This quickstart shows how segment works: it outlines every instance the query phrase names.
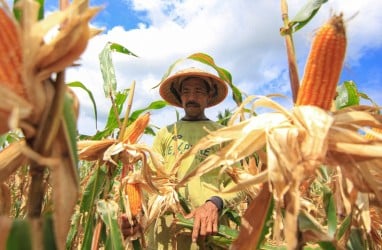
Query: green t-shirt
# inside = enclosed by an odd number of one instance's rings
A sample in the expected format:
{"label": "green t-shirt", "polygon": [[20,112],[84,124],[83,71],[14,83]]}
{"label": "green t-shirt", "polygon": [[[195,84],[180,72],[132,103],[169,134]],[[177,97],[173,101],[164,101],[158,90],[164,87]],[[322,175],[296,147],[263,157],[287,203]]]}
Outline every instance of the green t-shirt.
{"label": "green t-shirt", "polygon": [[[214,131],[224,127],[217,123],[209,120],[201,121],[185,121],[181,120],[158,131],[153,144],[153,149],[162,155],[166,171],[170,171],[174,163],[179,156],[183,154],[193,146],[197,144],[198,141],[209,133],[208,131]],[[191,210],[203,204],[212,196],[218,195],[226,201],[230,200],[238,196],[235,194],[218,194],[207,187],[205,184],[211,185],[217,187],[231,178],[226,175],[220,175],[220,168],[217,168],[199,177],[194,178],[183,187],[178,190],[180,195],[185,198]],[[191,239],[190,234],[181,233],[172,226],[173,216],[167,215],[158,219],[149,229],[148,236],[149,249],[172,249],[173,240],[176,238],[177,249],[198,249],[195,245],[191,243]],[[219,144],[212,148],[200,150],[197,154],[185,158],[182,162],[177,172],[177,178],[180,179],[185,176],[188,172],[195,168],[205,159],[211,154],[218,150]]]}
{"label": "green t-shirt", "polygon": [[[214,131],[223,127],[223,126],[215,122],[209,120],[201,121],[182,121],[182,120],[163,128],[158,132],[153,145],[154,150],[162,155],[164,159],[166,168],[171,168],[176,159],[182,154],[183,154],[199,141],[203,137],[207,135],[209,131]],[[219,173],[220,169],[218,168],[204,175],[199,178],[195,178],[187,184],[185,188],[179,190],[180,194],[186,198],[191,205],[192,208],[199,206],[212,196],[216,195],[216,193],[207,188],[203,183],[217,187],[220,183],[225,180],[221,179],[228,176],[220,176]],[[180,179],[184,177],[187,173],[195,168],[207,157],[218,150],[219,144],[211,148],[200,150],[197,154],[183,160],[177,172],[177,178]]]}

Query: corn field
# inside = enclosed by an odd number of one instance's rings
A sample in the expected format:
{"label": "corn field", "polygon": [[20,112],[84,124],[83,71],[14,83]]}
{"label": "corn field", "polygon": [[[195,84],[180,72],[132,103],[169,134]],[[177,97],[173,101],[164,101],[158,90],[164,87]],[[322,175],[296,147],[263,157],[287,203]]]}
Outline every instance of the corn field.
{"label": "corn field", "polygon": [[[107,43],[100,53],[100,59],[105,95],[112,103],[105,128],[92,136],[78,135],[77,128],[79,101],[71,88],[78,87],[87,91],[96,111],[96,104],[89,90],[82,83],[65,81],[65,69],[73,66],[84,51],[90,39],[101,32],[88,25],[102,8],[90,6],[87,0],[59,1],[60,9],[44,18],[44,1],[17,0],[11,8],[5,1],[0,0],[0,92],[3,101],[0,110],[1,149],[0,154],[0,249],[144,249],[147,245],[145,230],[168,210],[176,212],[176,223],[189,233],[193,222],[184,218],[187,208],[176,190],[189,181],[217,168],[229,174],[236,185],[216,192],[246,192],[240,207],[228,206],[222,211],[231,218],[231,228],[220,226],[218,234],[210,237],[211,245],[226,249],[382,249],[382,124],[381,107],[372,101],[370,105],[361,105],[356,84],[349,80],[339,84],[347,47],[346,28],[341,14],[335,14],[317,30],[300,83],[296,64],[293,35],[314,17],[320,6],[313,3],[304,9],[304,18],[297,16],[289,21],[286,0],[281,0],[281,15],[284,25],[279,33],[285,40],[294,106],[289,110],[272,99],[278,93],[267,96],[243,95],[233,82],[229,71],[217,65],[212,57],[204,53],[195,53],[171,64],[162,78],[168,77],[175,66],[189,59],[210,66],[230,86],[236,107],[219,118],[225,126],[203,138],[171,166],[164,166],[161,157],[148,146],[139,142],[142,134],[155,135],[155,126],[150,123],[150,113],[165,107],[165,101],[156,101],[139,110],[131,110],[135,89],[135,82],[127,89],[118,91],[111,56],[114,51],[135,57],[137,55],[117,43]],[[216,145],[220,145],[220,151],[210,156],[193,171],[181,179],[175,178],[178,167],[186,157]],[[120,219],[123,214],[130,221],[141,225],[140,231],[125,239],[121,234]],[[49,42],[45,39],[48,32],[58,27],[58,31]],[[271,112],[257,114],[256,109],[267,107]]]}

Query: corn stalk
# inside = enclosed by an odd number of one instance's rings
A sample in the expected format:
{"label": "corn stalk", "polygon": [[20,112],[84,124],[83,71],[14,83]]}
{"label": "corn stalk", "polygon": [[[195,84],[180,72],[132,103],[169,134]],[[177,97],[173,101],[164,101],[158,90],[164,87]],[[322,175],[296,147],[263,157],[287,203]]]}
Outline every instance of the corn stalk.
{"label": "corn stalk", "polygon": [[[74,94],[65,85],[65,68],[71,66],[75,60],[79,57],[86,47],[88,40],[98,32],[89,27],[88,22],[100,9],[88,8],[88,1],[75,1],[64,10],[58,11],[46,18],[41,15],[42,6],[39,1],[19,0],[14,6],[18,21],[13,16],[6,4],[2,3],[0,11],[6,13],[5,20],[9,21],[1,28],[12,34],[17,34],[16,47],[20,45],[21,64],[14,68],[21,77],[21,82],[10,79],[2,79],[2,94],[10,96],[17,105],[5,106],[1,111],[8,116],[3,122],[1,127],[5,128],[5,132],[11,129],[20,129],[23,136],[19,142],[10,144],[0,155],[4,159],[17,149],[22,153],[10,155],[12,161],[4,160],[5,164],[1,166],[1,179],[6,180],[26,163],[28,167],[30,176],[19,176],[30,180],[26,202],[26,209],[27,219],[20,222],[25,226],[19,227],[19,221],[15,220],[11,230],[3,233],[8,236],[8,240],[2,243],[10,246],[20,243],[15,234],[24,234],[31,240],[26,240],[26,245],[33,249],[43,249],[48,236],[47,232],[54,233],[51,244],[59,249],[64,249],[71,218],[78,196],[77,156],[76,139],[76,124],[78,113],[78,102]],[[12,86],[20,86],[24,91],[24,103],[19,101],[20,95],[12,90]],[[50,40],[46,40],[46,34],[59,25],[60,29]],[[12,51],[3,51],[4,58],[12,58]],[[3,36],[0,43],[6,43],[8,38]],[[50,227],[47,231],[43,230]]]}

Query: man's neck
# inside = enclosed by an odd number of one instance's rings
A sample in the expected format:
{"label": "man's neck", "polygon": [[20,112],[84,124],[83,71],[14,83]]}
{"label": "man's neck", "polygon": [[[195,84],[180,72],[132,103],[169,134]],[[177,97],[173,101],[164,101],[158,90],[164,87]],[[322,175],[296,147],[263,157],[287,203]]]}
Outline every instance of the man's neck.
{"label": "man's neck", "polygon": [[201,117],[193,118],[195,117],[188,117],[186,116],[184,117],[180,120],[185,121],[207,121],[210,120],[206,117],[205,116]]}

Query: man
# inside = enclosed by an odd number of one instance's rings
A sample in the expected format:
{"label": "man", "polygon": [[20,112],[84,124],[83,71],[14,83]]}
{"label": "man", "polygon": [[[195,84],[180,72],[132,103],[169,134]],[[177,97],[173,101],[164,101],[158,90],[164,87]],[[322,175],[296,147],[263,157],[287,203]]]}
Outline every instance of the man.
{"label": "man", "polygon": [[[228,86],[223,80],[216,76],[207,72],[198,69],[193,68],[181,71],[166,79],[160,84],[160,96],[170,104],[184,109],[184,117],[175,123],[165,127],[158,131],[153,144],[153,149],[162,155],[166,166],[172,166],[178,156],[184,153],[197,143],[200,139],[208,134],[208,131],[213,131],[223,127],[222,125],[208,119],[205,114],[205,109],[212,106],[216,105],[224,100],[228,92]],[[205,184],[212,185],[218,188],[223,179],[227,182],[228,176],[221,177],[219,173],[219,168],[215,170],[205,174],[187,183],[186,187],[179,190],[179,194],[186,199],[191,210],[191,212],[185,217],[189,219],[193,218],[194,222],[191,236],[180,233],[174,237],[173,216],[167,216],[167,218],[159,218],[155,226],[152,226],[148,235],[148,245],[150,249],[170,249],[175,245],[180,249],[190,249],[193,242],[203,242],[205,237],[217,233],[218,227],[219,212],[222,210],[224,205],[223,198],[230,199],[232,195],[225,197],[218,197],[211,189],[207,188]],[[186,158],[178,169],[177,176],[180,179],[190,171],[195,168],[209,155],[216,151],[218,148],[209,148],[201,151],[193,157]],[[175,238],[177,242],[173,242]]]}

